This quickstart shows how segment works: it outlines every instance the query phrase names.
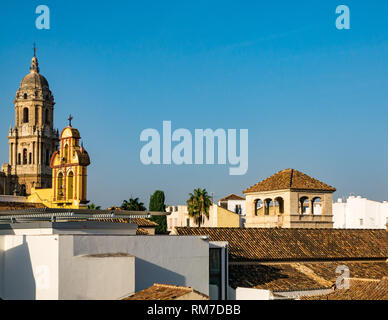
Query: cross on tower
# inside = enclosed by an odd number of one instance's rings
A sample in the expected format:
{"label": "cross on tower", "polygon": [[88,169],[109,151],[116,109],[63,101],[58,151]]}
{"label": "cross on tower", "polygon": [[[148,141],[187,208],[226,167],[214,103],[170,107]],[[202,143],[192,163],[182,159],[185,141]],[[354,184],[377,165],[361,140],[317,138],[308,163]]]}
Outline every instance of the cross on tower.
{"label": "cross on tower", "polygon": [[73,117],[70,113],[69,119],[68,117],[69,125],[71,128],[71,122],[73,119]]}
{"label": "cross on tower", "polygon": [[33,46],[34,52],[34,58],[36,55],[36,50],[37,50],[35,42],[34,43],[34,48]]}

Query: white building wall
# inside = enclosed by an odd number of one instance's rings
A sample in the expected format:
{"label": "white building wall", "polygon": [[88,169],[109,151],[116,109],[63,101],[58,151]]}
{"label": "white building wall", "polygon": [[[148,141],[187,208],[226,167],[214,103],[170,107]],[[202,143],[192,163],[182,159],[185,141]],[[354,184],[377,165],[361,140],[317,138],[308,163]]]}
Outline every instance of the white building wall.
{"label": "white building wall", "polygon": [[3,299],[26,299],[30,300],[39,299],[58,299],[58,235],[52,235],[28,236],[18,235],[2,235],[1,238],[3,254],[2,255],[2,263],[1,274],[2,280],[0,285]]}
{"label": "white building wall", "polygon": [[228,200],[227,209],[230,211],[235,212],[236,205],[240,205],[241,207],[241,214],[244,215],[245,215],[245,200]]}
{"label": "white building wall", "polygon": [[128,253],[135,256],[135,292],[141,290],[153,285],[155,283],[163,283],[184,286],[189,286],[202,293],[209,295],[209,243],[197,236],[108,236],[104,237],[88,235],[89,236],[78,236],[74,237],[74,255],[96,254],[117,252]]}
{"label": "white building wall", "polygon": [[[91,255],[87,253],[84,255],[75,255],[74,240],[78,238],[78,235],[70,235],[68,236],[62,235],[59,241],[59,300],[66,300],[96,299],[105,300],[119,299],[130,295],[135,292],[135,257],[128,254],[120,254],[118,250],[105,255]],[[91,236],[86,236],[86,240]]]}
{"label": "white building wall", "polygon": [[345,202],[340,199],[335,203],[333,204],[334,228],[370,229],[386,229],[386,222],[388,215],[388,202],[380,202],[374,201],[358,196],[359,197],[350,196]]}
{"label": "white building wall", "polygon": [[273,295],[271,290],[258,289],[252,288],[245,288],[239,287],[237,288],[236,289],[236,300],[273,300]]}
{"label": "white building wall", "polygon": [[36,234],[34,235],[0,235],[0,298],[6,299],[118,299],[148,287],[156,283],[162,283],[185,286],[189,286],[202,293],[209,295],[209,243],[198,236],[134,236],[113,234],[109,235],[93,235],[89,234],[81,235],[48,235]]}

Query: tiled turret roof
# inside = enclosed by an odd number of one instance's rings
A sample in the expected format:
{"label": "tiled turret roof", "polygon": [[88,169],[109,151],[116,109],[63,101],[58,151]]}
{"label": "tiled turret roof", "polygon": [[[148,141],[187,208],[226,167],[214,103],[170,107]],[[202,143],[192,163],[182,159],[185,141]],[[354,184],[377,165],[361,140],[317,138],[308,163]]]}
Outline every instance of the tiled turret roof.
{"label": "tiled turret roof", "polygon": [[271,191],[275,190],[292,189],[312,190],[319,191],[335,192],[337,190],[335,188],[322,182],[294,169],[285,169],[258,183],[254,185],[243,191],[244,194],[254,192]]}

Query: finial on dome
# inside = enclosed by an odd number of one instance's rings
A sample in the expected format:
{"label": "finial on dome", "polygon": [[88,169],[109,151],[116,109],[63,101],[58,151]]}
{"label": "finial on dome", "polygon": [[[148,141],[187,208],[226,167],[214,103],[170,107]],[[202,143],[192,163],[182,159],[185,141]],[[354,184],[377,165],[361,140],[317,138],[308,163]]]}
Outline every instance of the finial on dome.
{"label": "finial on dome", "polygon": [[68,119],[69,123],[69,127],[73,126],[71,124],[72,119],[73,121],[73,117],[70,113],[70,115]]}
{"label": "finial on dome", "polygon": [[34,72],[39,73],[39,69],[38,62],[36,55],[36,51],[37,49],[34,41],[34,48],[33,46],[34,52],[34,53],[31,63],[30,72]]}

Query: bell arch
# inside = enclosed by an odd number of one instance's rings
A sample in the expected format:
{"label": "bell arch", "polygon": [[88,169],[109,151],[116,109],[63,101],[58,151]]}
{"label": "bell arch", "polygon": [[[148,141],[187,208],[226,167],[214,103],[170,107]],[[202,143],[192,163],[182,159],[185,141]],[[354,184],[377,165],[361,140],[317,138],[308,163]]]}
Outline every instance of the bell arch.
{"label": "bell arch", "polygon": [[259,215],[260,210],[262,210],[263,206],[263,201],[261,199],[258,199],[254,200],[254,215],[257,216]]}
{"label": "bell arch", "polygon": [[303,215],[308,213],[309,203],[309,198],[306,196],[304,196],[299,199],[299,214]]}
{"label": "bell arch", "polygon": [[320,197],[314,197],[312,200],[311,206],[312,214],[319,215],[323,214],[322,213],[322,198]]}
{"label": "bell arch", "polygon": [[284,213],[284,199],[281,197],[276,197],[275,200],[275,213],[282,214]]}
{"label": "bell arch", "polygon": [[67,199],[69,200],[73,199],[74,195],[74,175],[73,171],[71,171],[68,173],[67,180]]}

